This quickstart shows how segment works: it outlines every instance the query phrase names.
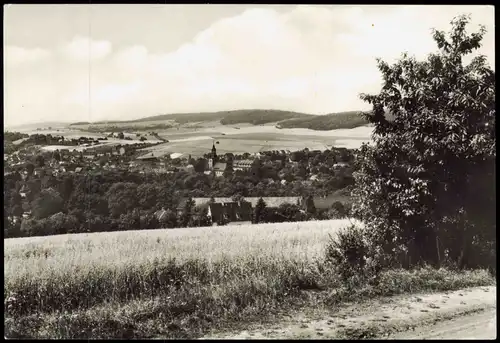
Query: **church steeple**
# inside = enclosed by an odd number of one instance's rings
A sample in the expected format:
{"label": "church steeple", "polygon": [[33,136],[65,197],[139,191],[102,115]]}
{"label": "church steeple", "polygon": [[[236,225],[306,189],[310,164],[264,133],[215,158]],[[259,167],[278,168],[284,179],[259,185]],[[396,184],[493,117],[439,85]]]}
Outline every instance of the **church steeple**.
{"label": "church steeple", "polygon": [[212,152],[212,156],[211,156],[214,162],[216,161],[217,157],[215,143],[213,143]]}

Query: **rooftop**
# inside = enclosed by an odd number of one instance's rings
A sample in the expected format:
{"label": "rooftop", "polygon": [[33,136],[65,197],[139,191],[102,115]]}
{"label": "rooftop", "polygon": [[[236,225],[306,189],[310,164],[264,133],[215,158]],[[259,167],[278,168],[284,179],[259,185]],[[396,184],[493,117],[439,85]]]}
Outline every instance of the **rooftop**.
{"label": "rooftop", "polygon": [[226,169],[227,163],[217,162],[213,167],[214,170],[220,170],[224,171]]}
{"label": "rooftop", "polygon": [[[278,207],[281,205],[286,203],[291,204],[296,204],[303,199],[299,196],[292,197],[263,197],[263,199],[266,203],[268,207]],[[199,207],[205,205],[209,203],[211,198],[205,197],[193,198],[194,203],[195,201],[195,206]],[[233,202],[232,198],[228,197],[215,197],[214,200],[217,203],[229,203]],[[250,203],[254,208],[261,197],[246,197],[243,200]],[[180,202],[185,204],[186,199]]]}
{"label": "rooftop", "polygon": [[254,163],[253,162],[252,160],[236,160],[234,161],[233,162],[233,166],[250,166]]}

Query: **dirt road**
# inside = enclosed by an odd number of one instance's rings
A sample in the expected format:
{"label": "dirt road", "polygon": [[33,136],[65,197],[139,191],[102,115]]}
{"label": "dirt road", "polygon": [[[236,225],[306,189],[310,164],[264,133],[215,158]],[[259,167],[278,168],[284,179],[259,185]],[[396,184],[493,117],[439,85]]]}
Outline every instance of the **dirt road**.
{"label": "dirt road", "polygon": [[396,339],[496,339],[496,309],[491,309],[482,313],[474,314],[441,322],[433,326],[426,326],[420,327],[413,332],[408,332],[395,335],[389,338]]}
{"label": "dirt road", "polygon": [[333,339],[345,338],[349,339],[370,338],[405,339],[496,339],[496,287],[478,287],[451,292],[388,297],[369,301],[359,304],[348,304],[340,308],[333,309],[321,308],[290,314],[281,319],[274,325],[253,325],[243,332],[222,333],[215,333],[203,338],[242,339],[299,339],[303,338],[318,339]]}

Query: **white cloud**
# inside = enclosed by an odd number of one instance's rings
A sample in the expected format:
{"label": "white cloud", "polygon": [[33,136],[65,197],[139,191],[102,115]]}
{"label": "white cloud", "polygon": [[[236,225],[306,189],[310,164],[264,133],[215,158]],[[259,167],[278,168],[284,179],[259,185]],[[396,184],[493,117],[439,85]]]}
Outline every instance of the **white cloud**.
{"label": "white cloud", "polygon": [[110,42],[106,41],[97,41],[87,38],[89,37],[75,36],[71,42],[62,48],[65,54],[71,58],[80,61],[98,60],[103,58],[110,54],[112,50],[112,46]]}
{"label": "white cloud", "polygon": [[[33,103],[30,94],[34,91],[45,95],[37,98],[37,105],[30,105],[31,115],[43,118],[48,114],[89,120],[134,118],[168,112],[211,111],[241,108],[275,108],[316,113],[325,113],[369,108],[359,98],[360,92],[376,92],[380,86],[380,74],[376,68],[375,57],[391,61],[406,51],[420,58],[437,49],[431,37],[431,27],[448,30],[450,21],[456,14],[472,12],[473,24],[484,23],[489,30],[483,50],[494,64],[494,11],[484,6],[439,6],[351,7],[297,6],[294,10],[282,13],[269,9],[251,9],[237,16],[220,20],[199,33],[194,39],[170,53],[152,53],[138,42],[135,46],[113,51],[111,42],[90,40],[84,37],[76,37],[59,51],[56,59],[51,59],[43,74],[11,73],[7,115],[14,117],[22,105]],[[9,59],[18,61],[33,59],[20,50],[11,50]],[[92,61],[90,74],[83,64],[73,64],[72,60],[89,61],[89,50]],[[51,92],[35,89],[34,86],[56,90]]]}
{"label": "white cloud", "polygon": [[148,50],[144,46],[136,45],[121,51],[117,53],[114,57],[114,62],[118,67],[123,68],[133,68],[131,69],[143,68],[147,64],[148,60]]}
{"label": "white cloud", "polygon": [[12,66],[23,65],[43,60],[50,56],[50,52],[46,50],[39,48],[29,49],[21,47],[15,46],[6,46],[4,49],[4,60],[7,65]]}

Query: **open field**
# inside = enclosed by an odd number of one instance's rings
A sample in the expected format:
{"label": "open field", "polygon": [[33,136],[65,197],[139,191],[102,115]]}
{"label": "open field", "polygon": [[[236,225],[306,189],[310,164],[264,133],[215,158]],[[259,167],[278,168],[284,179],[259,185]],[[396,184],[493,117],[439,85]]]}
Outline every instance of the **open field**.
{"label": "open field", "polygon": [[[361,126],[349,129],[323,130],[314,130],[306,128],[276,128],[277,122],[267,122],[261,125],[254,125],[250,123],[243,123],[223,125],[218,120],[208,120],[188,123],[175,123],[175,127],[165,129],[161,128],[153,130],[162,138],[169,142],[145,150],[154,151],[157,156],[175,153],[190,154],[194,157],[202,156],[209,151],[214,140],[219,142],[217,148],[220,153],[230,152],[235,153],[253,153],[268,150],[300,150],[306,148],[313,150],[323,150],[333,147],[359,148],[363,142],[370,142],[373,128],[369,126]],[[98,133],[87,131],[90,124],[79,124],[50,130],[34,131],[32,127],[21,131],[30,134],[49,134],[63,136],[69,139],[83,136],[96,138],[103,137],[108,132]],[[107,144],[133,144],[138,142],[135,136],[136,133],[147,136],[147,143],[155,143],[160,141],[146,133],[152,130],[146,127],[152,124],[158,125],[167,123],[166,121],[156,120],[148,121],[146,117],[145,121],[126,122],[128,126],[132,125],[138,129],[123,134],[129,136],[134,140],[121,140],[108,138]],[[99,126],[108,127],[109,123],[97,123],[92,126]],[[113,126],[119,127],[119,122]],[[47,147],[48,151],[54,148]]]}
{"label": "open field", "polygon": [[[348,220],[325,221],[183,229],[117,232],[8,239],[4,240],[4,304],[6,336],[12,338],[185,338],[200,337],[210,332],[265,319],[300,306],[316,306],[320,304],[333,304],[344,299],[356,299],[356,292],[346,287],[332,266],[325,262],[324,253],[329,235],[348,225]],[[482,272],[458,276],[452,272],[425,270],[421,272],[393,272],[382,276],[380,289],[366,288],[360,289],[361,294],[380,294],[474,286],[491,283],[491,278]]]}
{"label": "open field", "polygon": [[[206,147],[210,147],[212,139],[220,141],[218,149],[222,152],[242,153],[246,152],[253,153],[265,150],[297,150],[307,148],[314,150],[324,150],[332,146],[349,148],[354,149],[359,148],[362,143],[371,141],[372,127],[366,126],[366,122],[359,116],[359,112],[349,112],[319,116],[292,112],[269,110],[239,110],[208,113],[173,114],[156,116],[130,121],[107,123],[95,123],[91,126],[105,128],[111,125],[119,128],[120,126],[136,128],[134,132],[148,131],[148,126],[155,125],[167,125],[173,127],[154,129],[158,134],[170,142],[154,148],[159,155],[175,153],[190,154],[194,156],[200,156],[207,152]],[[190,140],[180,141],[179,140],[193,137],[210,137],[203,141],[201,140],[194,142]],[[87,130],[90,124],[70,125],[71,128]]]}
{"label": "open field", "polygon": [[[300,150],[306,148],[313,150],[324,150],[333,146],[338,147],[357,148],[364,142],[369,142],[373,128],[367,126],[363,126],[352,129],[343,129],[328,131],[318,131],[307,129],[278,129],[272,125],[255,126],[248,124],[235,127],[211,123],[204,123],[201,127],[195,129],[187,127],[176,129],[159,130],[158,134],[169,142],[145,150],[149,151],[155,151],[158,155],[176,153],[190,154],[194,156],[201,156],[209,151],[214,140],[219,142],[217,149],[222,153],[230,152],[235,153],[253,153],[268,150]],[[25,133],[34,134],[49,134],[63,136],[68,139],[77,138],[83,136],[97,138],[105,136],[101,134],[68,128],[60,128],[59,131],[30,131]],[[109,138],[101,144],[119,144],[123,145],[141,143],[138,139],[122,140],[114,138]],[[156,143],[160,141],[148,135],[146,143]],[[53,146],[47,146],[45,150],[61,149],[63,147]],[[135,133],[127,133],[131,138],[135,138]],[[142,130],[137,130],[138,133],[144,134]]]}
{"label": "open field", "polygon": [[116,268],[130,264],[147,264],[156,259],[175,258],[179,261],[187,261],[193,259],[206,259],[211,262],[221,261],[227,258],[238,260],[255,256],[262,258],[276,258],[301,261],[312,261],[323,253],[324,243],[329,234],[334,234],[339,228],[349,226],[349,220],[331,220],[294,223],[280,223],[253,225],[161,230],[142,230],[138,231],[64,235],[8,239],[4,240],[5,252],[5,281],[9,283],[25,276],[29,279],[44,277],[44,272],[54,272],[57,265],[57,273],[73,273],[75,268],[91,268],[98,265]]}
{"label": "open field", "polygon": [[188,130],[181,132],[174,130],[166,130],[158,132],[160,136],[170,141],[151,148],[145,149],[161,154],[176,153],[190,154],[195,157],[201,156],[209,151],[214,141],[218,141],[217,148],[218,152],[223,153],[229,152],[236,153],[252,153],[269,150],[287,150],[294,151],[306,148],[313,150],[324,150],[333,147],[359,148],[363,142],[370,142],[373,128],[368,126],[363,126],[352,129],[343,129],[328,131],[316,131],[308,129],[278,129],[270,125],[261,126],[243,126],[238,129],[223,126],[202,128],[196,131]]}
{"label": "open field", "polygon": [[70,124],[66,122],[46,122],[42,123],[33,123],[17,125],[9,125],[4,127],[4,130],[9,131],[25,132],[26,131],[34,131],[38,128],[42,130],[48,130],[49,127],[54,130],[69,127]]}
{"label": "open field", "polygon": [[[77,139],[81,137],[98,138],[102,138],[111,132],[93,132],[87,130],[88,125],[74,126],[65,126],[61,125],[50,129],[37,130],[34,128],[29,126],[23,127],[13,130],[19,132],[29,134],[29,135],[38,134],[57,136],[62,136],[66,139]],[[124,132],[124,137],[129,137],[133,139],[137,138],[135,133],[130,133]],[[136,131],[147,137],[148,140],[157,140],[150,135],[146,134],[140,130]],[[126,140],[121,140],[125,142],[131,142]],[[112,140],[114,138],[107,138],[110,139]]]}
{"label": "open field", "polygon": [[69,126],[76,129],[86,129],[90,126],[97,127],[102,127],[115,126],[119,127],[120,125],[129,126],[134,126],[138,128],[142,128],[155,125],[164,124],[174,125],[176,121],[172,120],[152,120],[148,121],[123,121],[125,122],[116,121],[89,123],[74,123]]}
{"label": "open field", "polygon": [[47,130],[39,131],[33,130],[19,131],[30,135],[39,134],[57,136],[62,136],[66,139],[73,139],[71,138],[78,139],[79,137],[100,138],[105,136],[101,133],[96,133],[85,131],[66,128],[60,128],[59,131],[53,130]]}
{"label": "open field", "polygon": [[44,146],[40,148],[43,151],[50,151],[61,150],[66,149],[72,151],[74,150],[79,151],[84,151],[88,149],[97,148],[107,146],[109,147],[119,145],[145,144],[143,143],[150,144],[159,143],[162,141],[156,140],[141,141],[139,140],[128,140],[112,139],[108,139],[108,141],[103,141],[99,144],[88,146],[78,146],[52,145]]}
{"label": "open field", "polygon": [[[140,144],[145,144],[143,143],[152,144],[161,143],[162,141],[151,135],[145,135],[147,139],[146,141],[140,141],[134,133],[124,133],[124,136],[131,138],[131,140],[108,137],[106,141],[102,141],[98,144],[87,147],[83,146],[54,145],[50,145],[41,147],[41,151],[52,151],[64,149],[82,151],[87,150],[85,149],[106,146],[123,145]],[[60,126],[55,130],[43,130],[39,131],[35,130],[31,127],[20,128],[18,132],[29,134],[29,135],[38,134],[57,136],[63,136],[66,140],[77,139],[81,137],[85,137],[97,139],[106,137],[107,133],[97,133]],[[29,138],[24,138],[12,143],[18,145]]]}
{"label": "open field", "polygon": [[194,157],[201,156],[209,152],[214,141],[219,142],[216,146],[218,153],[236,153],[241,154],[246,153],[254,153],[262,151],[277,150],[288,150],[292,151],[301,150],[307,147],[312,150],[323,150],[328,149],[326,145],[319,142],[304,140],[295,140],[271,139],[265,140],[257,138],[253,139],[243,139],[237,136],[217,136],[212,138],[200,137],[196,139],[186,139],[177,141],[173,141],[145,149],[149,151],[153,151],[164,154],[176,152],[186,154],[190,154]]}
{"label": "open field", "polygon": [[290,136],[311,137],[334,138],[348,138],[365,139],[369,140],[373,130],[372,126],[365,125],[350,129],[342,129],[318,131],[305,128],[286,128],[280,129],[271,124],[269,125],[258,125],[254,126],[249,124],[243,125],[226,126],[214,123],[204,123],[195,129],[184,127],[170,129],[162,130],[158,131],[161,136],[165,135],[168,140],[170,135],[175,136],[180,134],[187,135],[203,134],[214,135],[219,135],[223,134],[228,135],[269,134],[267,135]]}
{"label": "open field", "polygon": [[36,127],[28,125],[9,129],[11,131],[19,132],[31,135],[36,134],[40,134],[56,136],[63,136],[70,139],[73,138],[78,138],[82,136],[96,138],[103,137],[103,133],[88,132],[86,130],[70,126],[62,123],[56,126],[52,126],[50,130],[46,127],[38,131]]}
{"label": "open field", "polygon": [[[319,272],[317,262],[321,258],[328,235],[349,224],[347,220],[328,221],[165,230],[118,232],[6,239],[4,252],[5,286],[4,301],[10,299],[11,315],[20,324],[31,315],[43,315],[51,337],[83,337],[81,329],[91,329],[96,326],[91,323],[75,332],[62,331],[62,321],[69,320],[63,313],[78,321],[90,311],[108,311],[132,301],[137,306],[148,306],[150,319],[156,318],[161,312],[167,322],[192,315],[196,305],[215,312],[219,316],[242,314],[251,309],[277,306],[298,284],[307,284],[307,279]],[[13,336],[44,336],[44,331],[39,327],[10,329]],[[109,325],[104,318],[100,318],[103,325]],[[101,332],[92,336],[97,337],[107,334]],[[160,311],[158,306],[171,308]],[[171,334],[183,336],[179,331]],[[176,318],[175,311],[181,312]]]}

